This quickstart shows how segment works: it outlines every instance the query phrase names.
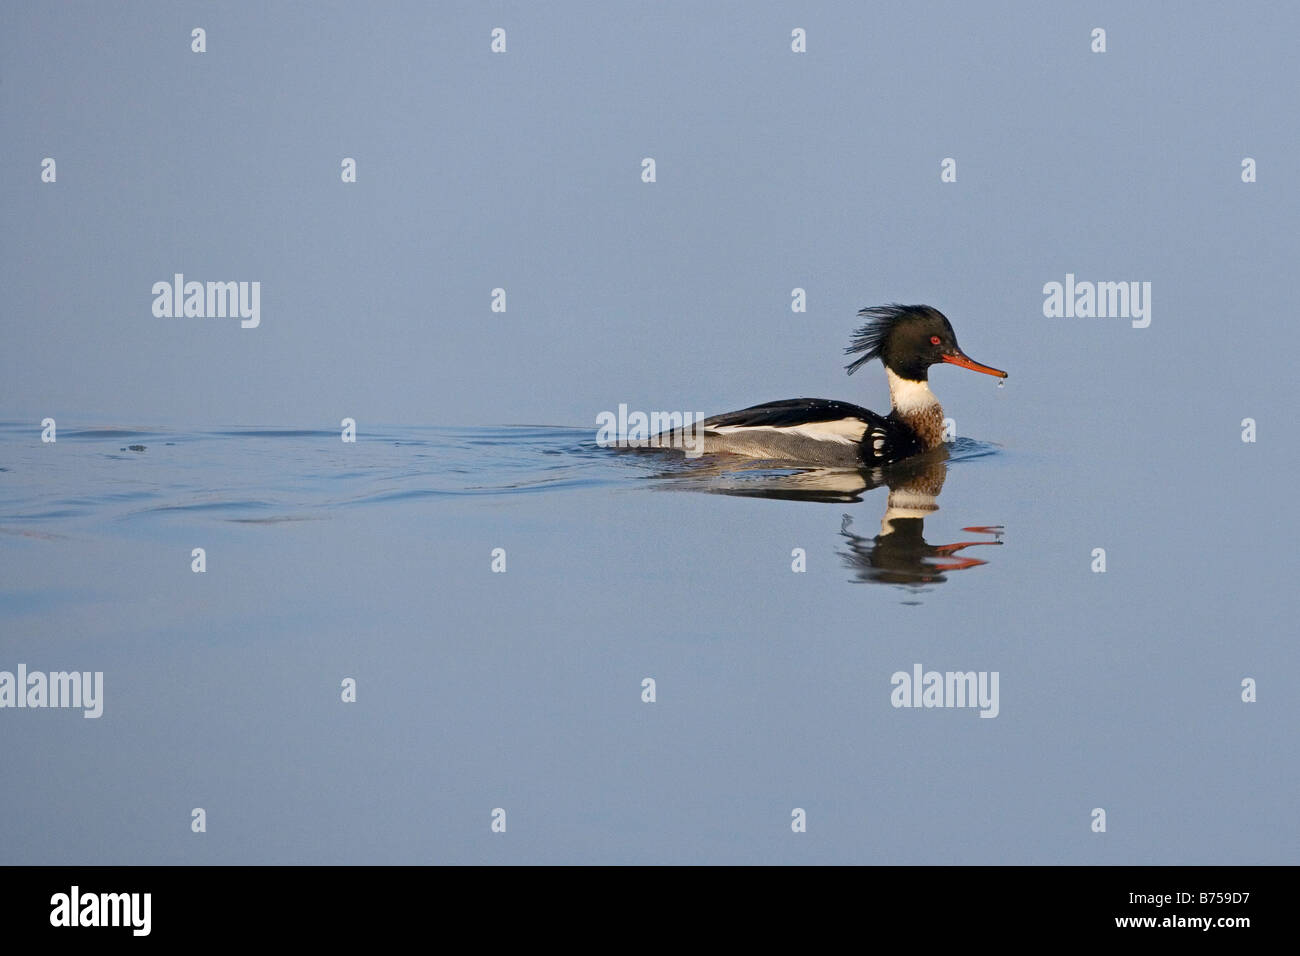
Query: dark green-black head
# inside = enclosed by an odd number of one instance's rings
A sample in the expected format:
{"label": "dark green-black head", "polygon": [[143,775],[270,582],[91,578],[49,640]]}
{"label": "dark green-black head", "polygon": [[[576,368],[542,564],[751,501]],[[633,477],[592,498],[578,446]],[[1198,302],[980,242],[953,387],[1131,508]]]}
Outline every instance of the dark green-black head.
{"label": "dark green-black head", "polygon": [[868,320],[854,335],[844,353],[859,356],[846,367],[850,375],[867,362],[879,358],[887,368],[904,379],[915,381],[927,381],[929,367],[935,364],[947,363],[1003,378],[1008,377],[1006,372],[974,362],[958,346],[952,326],[942,313],[930,306],[893,304],[862,309],[858,315]]}

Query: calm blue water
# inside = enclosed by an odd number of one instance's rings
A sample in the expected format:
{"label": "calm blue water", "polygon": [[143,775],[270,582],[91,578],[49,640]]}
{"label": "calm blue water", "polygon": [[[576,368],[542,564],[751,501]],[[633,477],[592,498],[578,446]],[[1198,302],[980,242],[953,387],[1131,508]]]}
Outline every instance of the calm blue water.
{"label": "calm blue water", "polygon": [[[85,721],[77,710],[5,710],[0,751],[6,782],[0,851],[5,863],[315,862],[1290,862],[1295,844],[1293,738],[1295,707],[1282,682],[1295,650],[1264,591],[1287,583],[1283,568],[1241,559],[1272,545],[1139,493],[1098,502],[1083,492],[1095,478],[1073,458],[959,439],[948,460],[871,487],[850,475],[601,450],[589,428],[363,428],[357,444],[342,444],[336,431],[265,428],[195,432],[65,425],[50,446],[31,423],[0,424],[0,669],[104,671],[104,717]],[[1000,712],[994,720],[967,709],[894,709],[890,675],[919,663],[927,669],[1000,672]],[[881,525],[899,495],[931,495],[926,517]],[[1259,679],[1261,703],[1239,701],[1240,677]],[[1104,480],[1140,490],[1144,466]],[[1108,573],[1090,571],[1092,545],[1108,547]],[[1092,808],[1107,808],[1108,833],[1089,831]],[[207,833],[190,832],[192,808],[205,808]],[[808,812],[807,833],[790,832],[794,807]],[[357,680],[357,702],[340,701],[341,680]],[[489,831],[496,807],[507,810],[507,833]],[[190,571],[194,547],[206,549],[206,572]],[[656,680],[656,702],[641,701],[645,677]],[[492,572],[495,548],[505,549],[506,572]]]}

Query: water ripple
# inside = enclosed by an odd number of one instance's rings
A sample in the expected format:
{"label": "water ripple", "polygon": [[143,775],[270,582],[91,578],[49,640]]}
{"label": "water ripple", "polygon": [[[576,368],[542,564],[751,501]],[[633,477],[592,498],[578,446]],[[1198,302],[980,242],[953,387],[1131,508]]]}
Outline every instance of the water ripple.
{"label": "water ripple", "polygon": [[[0,422],[0,521],[9,524],[9,542],[138,521],[212,521],[268,525],[333,517],[339,510],[490,496],[536,495],[625,485],[634,480],[712,482],[722,487],[787,478],[799,470],[742,462],[704,473],[692,461],[669,453],[630,453],[598,447],[591,429],[526,425],[474,427],[375,427],[358,435],[357,443],[342,443],[336,430],[268,427],[191,431],[125,427],[63,429],[57,443],[46,445],[30,423]],[[949,447],[949,461],[957,462],[996,454],[997,447],[962,438]],[[125,439],[148,439],[149,454],[120,454]]]}

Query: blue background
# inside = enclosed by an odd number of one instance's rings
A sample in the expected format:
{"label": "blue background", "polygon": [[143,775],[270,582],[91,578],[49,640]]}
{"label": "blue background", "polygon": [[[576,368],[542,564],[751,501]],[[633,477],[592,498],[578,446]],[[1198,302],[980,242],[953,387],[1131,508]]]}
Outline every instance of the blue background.
{"label": "blue background", "polygon": [[[0,712],[0,858],[7,862],[1296,862],[1296,509],[1286,490],[1297,471],[1292,299],[1298,240],[1295,12],[1268,4],[617,4],[6,5],[0,16],[0,206],[3,210],[0,378],[0,668],[105,670],[106,713]],[[534,424],[593,429],[607,408],[721,411],[800,394],[886,405],[879,366],[845,379],[841,352],[862,305],[925,301],[945,311],[971,357],[1011,372],[1007,387],[953,368],[931,377],[960,434],[1000,444],[1000,456],[953,466],[930,540],[966,540],[966,525],[1005,524],[1006,546],[911,605],[896,589],[852,586],[834,552],[843,509],[869,534],[884,501],[839,507],[647,492],[629,465],[557,464],[571,440],[541,450],[410,428]],[[917,662],[938,669],[1001,671],[1001,716],[891,709],[888,676]],[[152,283],[186,278],[262,282],[262,324],[152,316]],[[1152,321],[1044,318],[1042,286],[1070,272],[1080,280],[1152,282]],[[281,439],[216,438],[210,429],[260,424],[325,430]],[[536,477],[555,466],[571,484],[524,494],[511,467]],[[118,455],[132,433],[77,432],[91,422],[138,430],[146,456]],[[356,447],[329,433],[345,415],[360,422]],[[358,704],[337,702],[342,675],[358,677]],[[489,810],[509,810],[508,834],[489,834]],[[211,570],[192,576],[188,549],[202,545]],[[188,832],[193,806],[209,810],[209,833]],[[659,703],[640,703],[641,677],[659,680]],[[790,574],[791,548],[809,550],[808,574]],[[59,420],[59,443],[38,442],[43,417]],[[506,576],[487,569],[495,546],[511,554]],[[1239,701],[1245,676],[1260,681],[1259,703]],[[1108,549],[1108,573],[1089,572],[1092,548]],[[341,158],[357,159],[358,183],[340,183]],[[794,806],[810,812],[806,835],[788,828]],[[508,54],[488,52],[496,26],[508,30]],[[1106,835],[1088,830],[1096,806],[1111,815]],[[1107,29],[1108,52],[1090,53],[1092,28]],[[1242,418],[1258,420],[1259,442],[1240,441]],[[192,27],[207,29],[207,53],[190,52]],[[1244,156],[1258,160],[1258,183],[1240,181]],[[792,28],[807,30],[808,53],[790,52]],[[807,289],[808,313],[790,311],[792,288]],[[57,184],[38,178],[45,156],[58,160]],[[957,183],[939,182],[944,157],[957,159]],[[489,311],[496,286],[507,289],[508,312]],[[657,160],[657,183],[640,182],[645,156]]]}

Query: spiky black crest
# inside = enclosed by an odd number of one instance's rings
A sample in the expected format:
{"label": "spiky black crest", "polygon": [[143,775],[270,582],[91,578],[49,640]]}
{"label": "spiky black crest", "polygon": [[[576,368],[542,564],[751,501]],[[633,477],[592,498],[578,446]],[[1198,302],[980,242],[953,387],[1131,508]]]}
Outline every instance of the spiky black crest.
{"label": "spiky black crest", "polygon": [[845,348],[845,354],[859,354],[858,358],[846,366],[849,375],[870,361],[879,358],[883,359],[882,350],[889,335],[902,320],[936,317],[943,318],[941,313],[927,305],[906,305],[895,303],[883,306],[864,308],[857,315],[869,320],[855,332],[849,346]]}

